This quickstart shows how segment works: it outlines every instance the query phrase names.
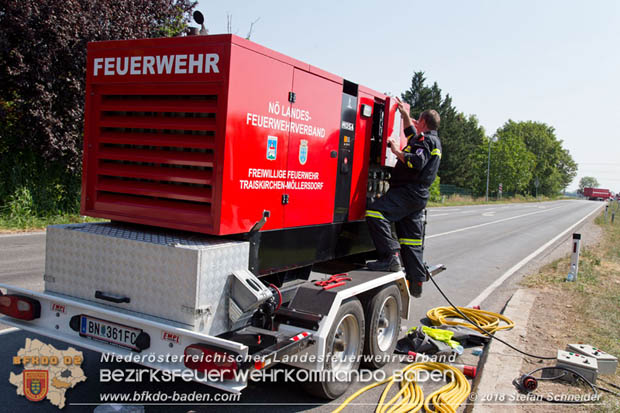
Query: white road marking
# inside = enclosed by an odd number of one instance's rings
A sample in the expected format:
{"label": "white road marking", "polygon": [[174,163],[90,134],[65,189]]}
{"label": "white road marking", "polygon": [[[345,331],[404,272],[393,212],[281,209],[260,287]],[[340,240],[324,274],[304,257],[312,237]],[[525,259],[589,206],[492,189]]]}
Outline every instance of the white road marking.
{"label": "white road marking", "polygon": [[0,330],[0,335],[2,335],[14,332],[19,330],[18,328],[14,327],[10,327],[2,330]]}
{"label": "white road marking", "polygon": [[0,234],[0,238],[13,237],[19,237],[37,235],[45,234],[45,231],[36,231],[32,232],[24,232],[16,233]]}
{"label": "white road marking", "polygon": [[491,216],[495,216],[495,212],[486,212],[482,214],[482,216],[486,216],[490,217]]}
{"label": "white road marking", "polygon": [[[468,303],[465,307],[470,307],[481,304],[492,292],[503,284],[504,281],[520,269],[543,251],[553,244],[559,239],[566,235],[589,217],[600,210],[603,206],[599,206],[577,222],[546,243],[535,251],[513,266],[484,290],[475,298]],[[537,212],[543,212],[542,210]]]}
{"label": "white road marking", "polygon": [[449,213],[445,213],[443,214],[434,214],[430,215],[429,213],[429,218],[434,217],[441,216],[450,215]]}
{"label": "white road marking", "polygon": [[539,213],[552,211],[552,210],[563,207],[563,205],[548,209],[540,210],[524,214],[506,218],[498,220],[471,226],[438,234],[430,235],[426,237],[428,239],[441,236],[447,235],[481,227],[511,220]]}

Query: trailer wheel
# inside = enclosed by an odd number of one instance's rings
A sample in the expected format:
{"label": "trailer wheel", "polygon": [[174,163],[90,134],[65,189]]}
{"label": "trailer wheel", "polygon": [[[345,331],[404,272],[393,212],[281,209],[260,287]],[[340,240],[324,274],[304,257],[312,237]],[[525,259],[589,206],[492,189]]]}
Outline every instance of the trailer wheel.
{"label": "trailer wheel", "polygon": [[386,285],[386,286],[375,294],[369,302],[366,309],[367,329],[365,337],[364,355],[370,357],[365,357],[363,364],[365,367],[376,369],[384,366],[389,360],[389,358],[393,353],[400,333],[402,301],[399,289],[395,284]]}
{"label": "trailer wheel", "polygon": [[350,386],[350,381],[338,380],[359,368],[360,360],[364,345],[365,324],[363,307],[357,298],[352,298],[341,305],[326,341],[326,351],[324,365],[324,369],[334,371],[335,380],[315,381],[303,382],[304,387],[307,392],[319,398],[332,400],[343,394]]}

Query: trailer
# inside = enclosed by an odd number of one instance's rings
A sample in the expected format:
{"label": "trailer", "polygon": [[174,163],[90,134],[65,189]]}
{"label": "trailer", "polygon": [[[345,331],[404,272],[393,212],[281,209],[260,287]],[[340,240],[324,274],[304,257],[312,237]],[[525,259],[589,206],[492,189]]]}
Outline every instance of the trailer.
{"label": "trailer", "polygon": [[[280,287],[266,284],[248,270],[249,242],[224,239],[120,223],[93,223],[49,226],[46,237],[45,291],[40,293],[0,283],[4,293],[0,297],[1,323],[102,353],[123,357],[139,356],[138,364],[173,374],[191,370],[193,380],[226,391],[239,392],[247,386],[248,372],[272,367],[279,362],[315,372],[346,373],[359,368],[361,360],[370,369],[383,366],[393,352],[400,331],[401,319],[408,319],[411,300],[403,272],[385,273],[356,269],[334,274],[336,266],[343,269],[347,262],[332,260],[328,264],[334,267],[330,274],[313,272],[308,279],[287,281]],[[321,398],[333,399],[345,392],[350,382],[335,380],[303,383],[307,391]],[[430,269],[432,276],[446,269],[440,265]]]}
{"label": "trailer", "polygon": [[[387,191],[390,171],[397,161],[386,145],[391,136],[406,142],[393,98],[233,35],[214,35],[90,43],[88,51],[81,211],[85,215],[108,219],[112,222],[49,226],[46,235],[45,292],[36,292],[0,284],[0,322],[102,353],[124,356],[141,355],[139,364],[165,371],[192,371],[194,380],[226,391],[239,392],[248,384],[238,373],[269,368],[292,354],[285,364],[313,371],[348,372],[358,368],[362,358],[371,369],[383,366],[396,345],[402,318],[407,319],[411,300],[404,272],[382,273],[364,270],[365,261],[375,253],[364,220],[366,203]],[[312,394],[332,400],[348,389],[348,381],[328,380],[306,384]],[[430,269],[431,276],[445,269],[440,264]]]}

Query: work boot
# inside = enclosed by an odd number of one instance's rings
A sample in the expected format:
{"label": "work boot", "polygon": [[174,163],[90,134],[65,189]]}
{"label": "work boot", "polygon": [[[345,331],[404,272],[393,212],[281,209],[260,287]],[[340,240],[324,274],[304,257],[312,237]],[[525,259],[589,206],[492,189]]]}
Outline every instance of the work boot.
{"label": "work boot", "polygon": [[381,260],[370,262],[367,263],[367,268],[372,271],[390,271],[395,272],[401,270],[399,255],[398,253],[395,253]]}
{"label": "work boot", "polygon": [[423,282],[421,281],[416,281],[418,280],[411,281],[407,280],[408,287],[409,289],[410,295],[416,298],[420,298],[422,294],[423,288]]}

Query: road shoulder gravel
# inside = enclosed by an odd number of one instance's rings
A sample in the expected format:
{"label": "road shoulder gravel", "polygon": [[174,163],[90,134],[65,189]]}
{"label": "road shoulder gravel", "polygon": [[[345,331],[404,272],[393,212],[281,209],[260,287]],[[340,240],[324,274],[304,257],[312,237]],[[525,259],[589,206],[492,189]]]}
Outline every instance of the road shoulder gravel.
{"label": "road shoulder gravel", "polygon": [[[531,405],[526,407],[522,404],[509,403],[508,400],[515,399],[519,396],[511,381],[526,370],[532,370],[543,365],[518,353],[498,341],[493,340],[487,346],[479,363],[480,371],[470,398],[474,403],[469,405],[466,411],[478,413],[500,411],[505,412],[523,412],[524,408],[528,411],[549,411],[549,403],[542,406]],[[546,265],[569,255],[572,247],[572,238],[569,233],[564,239],[534,259],[508,280],[504,284],[498,291],[495,297],[489,297],[484,303],[481,309],[498,306],[498,296],[507,301],[502,313],[515,322],[515,328],[498,332],[498,337],[521,349],[527,349],[535,352],[536,348],[528,345],[529,336],[532,332],[532,319],[540,317],[532,314],[532,309],[537,307],[547,297],[545,289],[524,288],[519,284],[525,276],[535,274]],[[582,248],[591,248],[599,244],[603,236],[602,228],[594,223],[594,215],[574,231],[582,235]],[[544,331],[536,331],[538,341],[545,340]],[[554,365],[553,360],[549,360],[544,365]],[[549,351],[545,351],[543,356],[549,356]],[[543,410],[530,410],[539,408]]]}

